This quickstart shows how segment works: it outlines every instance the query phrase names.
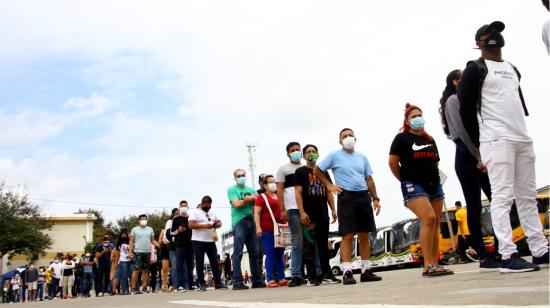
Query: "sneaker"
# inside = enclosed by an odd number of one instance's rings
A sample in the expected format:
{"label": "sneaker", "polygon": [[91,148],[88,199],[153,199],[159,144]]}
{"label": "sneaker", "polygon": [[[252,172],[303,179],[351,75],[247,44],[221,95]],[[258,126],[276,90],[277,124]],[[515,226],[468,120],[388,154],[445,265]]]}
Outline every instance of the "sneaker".
{"label": "sneaker", "polygon": [[300,278],[300,284],[303,285],[307,285],[309,281],[307,280],[309,279],[304,278]]}
{"label": "sneaker", "polygon": [[254,283],[252,285],[253,290],[255,288],[266,288],[266,286],[265,282],[261,281],[262,282]]}
{"label": "sneaker", "polygon": [[242,283],[239,284],[234,284],[232,288],[232,290],[247,290],[250,288]]}
{"label": "sneaker", "polygon": [[143,292],[141,293],[148,293],[149,291],[147,287],[143,287],[141,291]]}
{"label": "sneaker", "polygon": [[370,270],[372,269],[366,269],[365,271],[361,273],[360,280],[360,282],[377,281],[383,280],[381,279],[383,278],[375,274]]}
{"label": "sneaker", "polygon": [[267,288],[275,288],[279,287],[279,283],[275,282],[276,281],[272,281],[267,283]]}
{"label": "sneaker", "polygon": [[104,295],[104,293],[100,292],[100,294],[99,292],[97,296],[99,297],[103,297]]}
{"label": "sneaker", "polygon": [[540,267],[526,261],[520,257],[518,253],[513,253],[509,259],[503,259],[501,263],[500,272],[503,273],[516,273],[523,272],[536,271],[540,270]]}
{"label": "sneaker", "polygon": [[138,287],[137,289],[135,289],[133,290],[133,294],[139,295],[137,294],[142,294],[142,293],[139,289]]}
{"label": "sneaker", "polygon": [[199,288],[199,292],[200,291],[202,292],[207,291],[207,289],[206,285],[202,284],[201,284]]}
{"label": "sneaker", "polygon": [[307,285],[310,286],[320,286],[321,284],[321,282],[315,277],[311,277],[307,279],[308,281]]}
{"label": "sneaker", "polygon": [[180,286],[180,287],[177,288],[177,291],[179,292],[183,292],[186,290],[184,288]]}
{"label": "sneaker", "polygon": [[343,276],[343,284],[346,285],[352,284],[356,284],[356,281],[353,276],[352,272],[348,270],[348,271],[345,272]]}
{"label": "sneaker", "polygon": [[297,277],[293,277],[288,285],[288,287],[296,287],[301,286],[301,279]]}
{"label": "sneaker", "polygon": [[325,275],[324,275],[321,280],[323,284],[330,284],[341,283],[342,281],[334,276],[332,273],[330,273]]}
{"label": "sneaker", "polygon": [[223,285],[215,285],[214,289],[215,288],[217,290],[227,290],[228,288],[227,286]]}
{"label": "sneaker", "polygon": [[481,261],[480,262],[479,267],[479,271],[482,272],[488,272],[499,271],[500,267],[500,263],[494,261],[492,258],[488,257]]}
{"label": "sneaker", "polygon": [[541,268],[545,268],[549,267],[549,252],[547,251],[543,256],[539,257],[537,257],[533,256],[532,261],[533,264],[540,267]]}

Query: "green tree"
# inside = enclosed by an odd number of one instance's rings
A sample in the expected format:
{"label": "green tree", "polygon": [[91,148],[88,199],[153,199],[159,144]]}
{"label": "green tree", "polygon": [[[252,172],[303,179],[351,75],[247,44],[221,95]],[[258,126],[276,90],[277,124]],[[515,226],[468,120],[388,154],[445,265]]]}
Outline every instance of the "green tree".
{"label": "green tree", "polygon": [[39,206],[29,201],[27,194],[21,195],[7,190],[4,183],[0,183],[0,258],[7,254],[11,257],[16,254],[20,254],[27,255],[30,260],[35,260],[41,255],[45,255],[45,250],[51,247],[52,239],[43,231],[51,229],[53,222],[41,216]]}
{"label": "green tree", "polygon": [[105,220],[103,215],[103,211],[95,209],[89,208],[87,209],[80,209],[74,214],[94,214],[98,218],[94,221],[93,228],[93,238],[88,240],[93,243],[96,243],[100,241],[105,233],[114,233],[111,229],[111,224],[105,225]]}

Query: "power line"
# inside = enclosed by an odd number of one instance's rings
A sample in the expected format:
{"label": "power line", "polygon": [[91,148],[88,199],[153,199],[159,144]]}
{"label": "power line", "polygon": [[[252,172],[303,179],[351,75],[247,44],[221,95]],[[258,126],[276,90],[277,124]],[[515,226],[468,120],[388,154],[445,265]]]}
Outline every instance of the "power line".
{"label": "power line", "polygon": [[[39,201],[52,202],[59,203],[74,204],[90,206],[107,207],[112,207],[135,208],[155,208],[162,209],[171,208],[174,206],[169,206],[147,205],[142,205],[120,204],[105,203],[87,202],[70,201],[64,200],[59,200],[40,198],[29,197],[28,199]],[[228,206],[216,206],[213,208],[231,208]]]}

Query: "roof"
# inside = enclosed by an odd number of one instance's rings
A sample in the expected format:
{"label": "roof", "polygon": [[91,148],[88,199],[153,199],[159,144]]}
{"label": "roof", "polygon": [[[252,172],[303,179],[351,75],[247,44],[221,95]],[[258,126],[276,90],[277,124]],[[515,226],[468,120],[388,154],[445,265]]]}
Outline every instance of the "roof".
{"label": "roof", "polygon": [[97,218],[94,214],[90,213],[88,214],[81,214],[63,215],[59,215],[41,216],[42,219],[47,219],[53,221],[93,221],[97,220]]}

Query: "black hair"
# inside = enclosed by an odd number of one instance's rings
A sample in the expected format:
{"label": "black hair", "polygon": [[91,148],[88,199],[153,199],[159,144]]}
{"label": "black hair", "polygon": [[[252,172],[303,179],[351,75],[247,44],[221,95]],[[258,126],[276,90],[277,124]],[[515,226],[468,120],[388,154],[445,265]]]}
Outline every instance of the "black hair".
{"label": "black hair", "polygon": [[456,201],[455,204],[455,206],[462,206],[461,201]]}
{"label": "black hair", "polygon": [[301,145],[297,142],[292,141],[294,142],[289,142],[286,147],[286,151],[288,155],[288,153],[290,148],[297,145],[298,146],[299,146]]}
{"label": "black hair", "polygon": [[461,77],[461,70],[457,69],[452,71],[447,75],[446,80],[446,86],[444,90],[440,99],[440,106],[439,111],[441,119],[443,130],[448,139],[450,138],[450,134],[448,126],[448,122],[446,118],[445,111],[445,105],[448,98],[452,95],[457,93],[457,89],[453,82],[455,80],[459,80]]}
{"label": "black hair", "polygon": [[175,214],[179,209],[180,208],[173,208],[171,212],[171,215],[174,216]]}
{"label": "black hair", "polygon": [[348,128],[345,128],[341,130],[339,134],[339,139],[341,135],[344,131],[350,130],[348,131],[351,131],[354,135],[354,131],[352,129]]}
{"label": "black hair", "polygon": [[138,216],[138,220],[141,220],[143,218],[147,219],[147,215],[145,214],[141,214]]}
{"label": "black hair", "polygon": [[312,144],[307,144],[307,145],[303,147],[302,151],[305,156],[306,150],[307,148],[312,147],[314,148],[317,153],[318,151],[318,150],[317,146],[316,146]]}
{"label": "black hair", "polygon": [[203,203],[212,203],[212,198],[209,196],[207,195],[203,197],[201,201],[201,205]]}
{"label": "black hair", "polygon": [[[129,238],[127,229],[123,228],[125,229],[121,229],[121,230],[116,246],[119,250],[121,246],[123,244],[129,244]],[[127,236],[125,239],[124,237],[123,239],[122,234],[126,234]]]}
{"label": "black hair", "polygon": [[181,200],[183,201],[180,201],[179,205],[181,205],[183,203],[189,204],[188,203],[186,200]]}
{"label": "black hair", "polygon": [[548,11],[550,11],[549,2],[549,0],[542,0],[542,3]]}

